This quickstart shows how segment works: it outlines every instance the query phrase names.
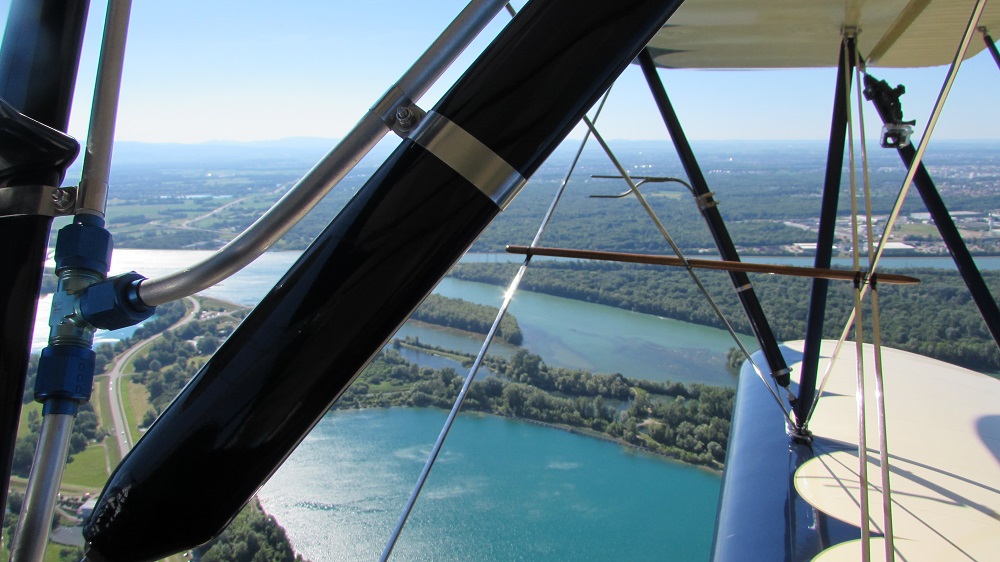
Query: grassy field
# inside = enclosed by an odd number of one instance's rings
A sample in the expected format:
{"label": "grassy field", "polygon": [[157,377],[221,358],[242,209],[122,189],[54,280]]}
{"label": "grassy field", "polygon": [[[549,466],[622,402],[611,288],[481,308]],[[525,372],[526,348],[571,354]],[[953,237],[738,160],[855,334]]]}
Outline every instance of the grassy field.
{"label": "grassy field", "polygon": [[109,475],[108,466],[109,462],[107,449],[103,443],[89,445],[87,449],[74,456],[74,460],[66,466],[63,478],[64,484],[86,487],[91,487],[97,490],[103,487]]}
{"label": "grassy field", "polygon": [[[106,376],[100,376],[95,378],[94,396],[98,397],[96,401],[92,401],[98,414],[100,425],[108,431],[113,431],[113,421],[110,414],[111,406],[108,390],[109,378]],[[116,465],[123,455],[119,448],[117,439],[106,439],[104,442],[106,446],[112,465]]]}
{"label": "grassy field", "polygon": [[148,400],[148,393],[145,386],[134,383],[131,378],[122,376],[119,380],[120,388],[124,404],[125,421],[130,440],[133,444],[140,436],[136,425],[141,421],[146,412],[150,407]]}
{"label": "grassy field", "polygon": [[36,411],[41,416],[42,405],[37,402],[33,401],[27,404],[22,404],[19,426],[18,425],[17,437],[22,437],[29,434],[27,420],[29,411]]}

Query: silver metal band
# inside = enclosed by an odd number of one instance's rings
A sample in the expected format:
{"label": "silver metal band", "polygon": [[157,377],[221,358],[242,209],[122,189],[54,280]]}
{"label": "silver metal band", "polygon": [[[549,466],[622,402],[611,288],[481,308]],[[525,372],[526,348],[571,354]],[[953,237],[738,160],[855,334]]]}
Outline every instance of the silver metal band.
{"label": "silver metal band", "polygon": [[753,289],[752,284],[747,283],[741,286],[736,287],[736,292],[739,293],[749,290]]}
{"label": "silver metal band", "polygon": [[51,186],[17,186],[0,188],[0,217],[23,215],[39,215],[52,217],[73,215],[74,211],[77,193],[76,188],[59,188]]}
{"label": "silver metal band", "polygon": [[718,205],[718,201],[714,199],[714,192],[709,191],[709,192],[703,194],[696,197],[697,204],[700,210],[703,211],[709,208],[714,207]]}
{"label": "silver metal band", "polygon": [[527,181],[519,172],[491,149],[469,133],[442,115],[433,111],[429,111],[416,129],[411,133],[410,138],[446,164],[490,198],[502,209],[506,207]]}

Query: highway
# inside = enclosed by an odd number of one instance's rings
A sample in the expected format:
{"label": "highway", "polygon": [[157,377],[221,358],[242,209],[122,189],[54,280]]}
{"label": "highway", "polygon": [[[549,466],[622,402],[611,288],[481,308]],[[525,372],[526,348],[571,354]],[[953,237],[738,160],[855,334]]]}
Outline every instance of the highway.
{"label": "highway", "polygon": [[[117,440],[122,456],[130,450],[133,445],[131,434],[127,429],[127,424],[125,416],[124,402],[125,398],[122,396],[120,380],[124,374],[123,370],[128,361],[138,353],[141,348],[161,336],[157,334],[138,342],[119,355],[111,366],[108,372],[109,380],[108,390],[111,407],[110,412],[114,427],[114,434]],[[198,318],[200,311],[200,303],[192,297],[185,297],[192,306],[186,315],[168,329],[177,329]]]}

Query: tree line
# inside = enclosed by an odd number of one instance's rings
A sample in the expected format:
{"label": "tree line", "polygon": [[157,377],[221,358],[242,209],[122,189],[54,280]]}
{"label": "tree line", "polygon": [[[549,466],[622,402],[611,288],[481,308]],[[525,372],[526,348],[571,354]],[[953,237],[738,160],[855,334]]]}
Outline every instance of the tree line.
{"label": "tree line", "polygon": [[[551,424],[592,436],[608,438],[690,463],[720,469],[724,462],[735,389],[697,384],[652,381],[625,377],[620,374],[593,374],[586,371],[549,367],[541,358],[522,349],[517,351],[509,360],[490,355],[484,363],[494,375],[472,382],[463,409]],[[408,406],[450,409],[464,381],[452,368],[421,368],[409,362],[393,349],[386,349],[379,354],[335,404],[335,408],[354,408]]]}
{"label": "tree line", "polygon": [[[451,298],[431,293],[421,304],[411,316],[411,320],[415,320],[485,335],[488,333],[498,313],[498,308],[469,302],[459,298]],[[515,317],[508,312],[501,321],[496,335],[511,344],[518,345],[522,342],[523,337],[519,326]]]}
{"label": "tree line", "polygon": [[[962,280],[955,271],[928,268],[892,270],[921,279],[918,285],[880,285],[878,289],[883,344],[985,372],[1000,372],[1000,353]],[[522,281],[523,289],[716,327],[725,328],[684,270],[643,265],[573,261],[535,261]],[[779,340],[796,340],[804,337],[812,283],[809,279],[772,275],[751,274],[751,279],[773,331]],[[697,274],[738,332],[753,333],[726,273],[706,270]],[[853,307],[853,285],[846,282],[830,282],[823,333],[826,338],[839,338]],[[483,263],[462,263],[450,273],[455,278],[504,286],[509,282],[517,266],[513,264]],[[983,271],[984,278],[995,294],[1000,285],[1000,272]],[[865,311],[866,334],[872,334],[870,306]]]}
{"label": "tree line", "polygon": [[284,529],[273,516],[265,513],[255,499],[244,507],[222,533],[207,543],[195,549],[192,553],[192,559],[204,562],[304,562],[303,557],[295,553]]}

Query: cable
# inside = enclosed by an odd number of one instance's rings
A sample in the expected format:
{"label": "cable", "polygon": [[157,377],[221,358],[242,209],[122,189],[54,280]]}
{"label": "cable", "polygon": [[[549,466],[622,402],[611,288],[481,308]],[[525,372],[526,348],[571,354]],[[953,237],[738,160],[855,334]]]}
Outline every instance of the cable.
{"label": "cable", "polygon": [[[871,283],[871,297],[875,378],[876,418],[879,440],[880,474],[882,489],[883,525],[885,556],[887,562],[895,560],[889,459],[882,361],[881,338],[881,323],[877,285],[873,279]],[[860,68],[864,65],[856,51],[857,61],[855,66],[857,86],[856,90],[858,109],[864,187],[867,247],[870,271],[873,264],[874,256],[872,219],[873,215],[870,178],[865,129],[861,84]]]}
{"label": "cable", "polygon": [[781,409],[789,423],[794,424],[789,412],[785,407],[778,394],[767,380],[759,366],[752,359],[749,352],[740,339],[726,317],[687,261],[681,250],[674,241],[665,227],[641,193],[633,180],[589,119],[584,116],[584,121],[615,167],[629,186],[631,191],[636,197],[671,248],[682,262],[695,283],[717,315],[723,323],[733,339],[742,351]]}
{"label": "cable", "polygon": [[[870,561],[870,510],[868,494],[867,457],[867,431],[865,397],[864,353],[863,344],[863,310],[860,277],[854,286],[854,310],[857,320],[854,324],[855,329],[856,365],[856,396],[858,443],[857,447],[859,463],[858,473],[859,477],[859,496],[861,516],[861,559],[866,562]],[[850,102],[845,104],[847,110],[850,184],[852,254],[852,264],[855,272],[860,271],[860,246],[858,234],[857,178],[854,139],[854,121]],[[846,41],[843,45],[846,60]],[[845,81],[844,88],[848,87]],[[849,99],[849,90],[846,97]]]}

